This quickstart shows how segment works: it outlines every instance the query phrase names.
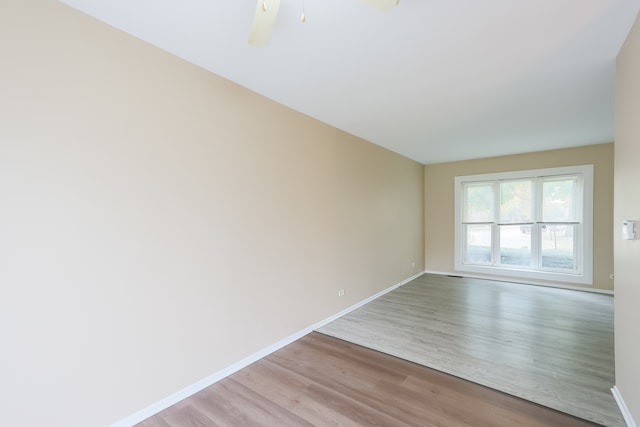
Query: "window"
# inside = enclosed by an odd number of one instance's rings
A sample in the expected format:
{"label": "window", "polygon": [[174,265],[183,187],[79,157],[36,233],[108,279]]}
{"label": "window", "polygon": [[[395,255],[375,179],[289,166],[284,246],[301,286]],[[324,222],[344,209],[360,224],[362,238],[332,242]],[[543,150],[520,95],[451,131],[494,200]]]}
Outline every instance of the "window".
{"label": "window", "polygon": [[593,165],[455,177],[456,195],[455,259],[456,270],[588,284],[592,284],[592,221]]}

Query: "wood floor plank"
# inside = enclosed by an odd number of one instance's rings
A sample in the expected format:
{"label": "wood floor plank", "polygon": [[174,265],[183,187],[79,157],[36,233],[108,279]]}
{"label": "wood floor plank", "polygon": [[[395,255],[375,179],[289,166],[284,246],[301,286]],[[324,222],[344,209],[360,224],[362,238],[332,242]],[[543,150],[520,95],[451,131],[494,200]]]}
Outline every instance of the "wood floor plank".
{"label": "wood floor plank", "polygon": [[170,425],[176,425],[177,422],[183,427],[219,427],[219,425],[200,411],[199,408],[191,404],[183,404],[176,407],[174,411],[169,412],[165,417],[165,421]]}
{"label": "wood floor plank", "polygon": [[[316,385],[312,388],[317,394],[317,400],[326,402],[333,410],[348,414],[354,425],[374,425],[378,424],[391,425],[399,421],[408,425],[417,425],[421,422],[435,421],[434,417],[438,413],[430,412],[421,413],[420,408],[422,402],[398,401],[397,396],[388,393],[388,388],[379,386],[384,379],[390,377],[383,372],[362,366],[349,358],[329,356],[312,348],[307,348],[306,351],[295,352],[292,356],[285,351],[273,356],[274,363],[307,377]],[[408,408],[413,403],[417,404],[412,408]],[[320,371],[315,367],[324,367]]]}
{"label": "wood floor plank", "polygon": [[610,391],[614,383],[613,300],[612,296],[591,293],[426,274],[320,329],[322,333],[343,339],[479,383],[604,425],[623,426],[624,422]]}
{"label": "wood floor plank", "polygon": [[[171,423],[170,425],[167,421],[165,421],[163,417],[159,415],[150,418],[138,424],[137,427],[171,427]],[[169,411],[165,411],[165,415],[167,412]]]}
{"label": "wood floor plank", "polygon": [[264,427],[294,425],[302,427],[313,425],[280,405],[276,405],[266,396],[251,389],[240,383],[233,377],[220,381],[215,389],[208,389],[201,393],[197,394],[191,403],[196,406],[211,419],[215,420],[220,426],[260,426]]}
{"label": "wood floor plank", "polygon": [[347,425],[352,423],[350,418],[337,411],[333,410],[330,406],[315,398],[310,387],[314,384],[311,380],[294,372],[292,372],[266,360],[261,360],[252,365],[251,370],[240,372],[236,379],[240,382],[262,394],[269,395],[273,403],[284,407],[304,419],[315,425],[324,425],[328,426]]}

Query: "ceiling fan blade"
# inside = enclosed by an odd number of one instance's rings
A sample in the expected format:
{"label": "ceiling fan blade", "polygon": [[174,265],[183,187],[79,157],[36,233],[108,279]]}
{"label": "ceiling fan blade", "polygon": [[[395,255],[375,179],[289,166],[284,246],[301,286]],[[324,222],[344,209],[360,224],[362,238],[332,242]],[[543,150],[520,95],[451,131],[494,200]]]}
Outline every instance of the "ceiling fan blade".
{"label": "ceiling fan blade", "polygon": [[280,4],[280,0],[257,0],[256,8],[253,22],[249,38],[249,44],[256,46],[266,46],[270,42],[278,10]]}
{"label": "ceiling fan blade", "polygon": [[388,12],[396,6],[398,5],[399,1],[400,0],[362,0],[366,3],[376,8],[385,12]]}

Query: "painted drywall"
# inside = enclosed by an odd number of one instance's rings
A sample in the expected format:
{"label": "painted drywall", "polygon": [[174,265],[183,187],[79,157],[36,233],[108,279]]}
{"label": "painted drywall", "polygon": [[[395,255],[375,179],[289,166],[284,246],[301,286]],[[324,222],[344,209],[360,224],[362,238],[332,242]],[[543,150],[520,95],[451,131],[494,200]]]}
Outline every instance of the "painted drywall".
{"label": "painted drywall", "polygon": [[[116,422],[296,332],[423,270],[423,166],[290,110],[131,37],[55,1],[3,0],[0,4],[0,300],[0,379],[0,426],[104,426]],[[346,296],[338,298],[337,289],[346,289]]]}
{"label": "painted drywall", "polygon": [[640,304],[640,240],[630,241],[622,240],[622,226],[625,219],[640,220],[640,192],[638,185],[640,177],[640,19],[638,17],[617,58],[615,120],[615,193],[614,224],[615,300],[615,330],[616,386],[637,425],[640,425],[640,364],[638,356],[640,352],[640,312],[638,308]]}
{"label": "painted drywall", "polygon": [[[609,277],[613,272],[613,246],[612,228],[613,206],[613,143],[608,143],[567,149],[537,152],[532,153],[429,165],[425,165],[425,245],[426,269],[432,271],[454,273],[454,180],[456,176],[545,168],[586,164],[594,164],[594,253],[593,288],[603,290],[613,290],[613,280]],[[558,283],[565,286],[576,286],[569,283]],[[516,281],[523,280],[515,277]]]}

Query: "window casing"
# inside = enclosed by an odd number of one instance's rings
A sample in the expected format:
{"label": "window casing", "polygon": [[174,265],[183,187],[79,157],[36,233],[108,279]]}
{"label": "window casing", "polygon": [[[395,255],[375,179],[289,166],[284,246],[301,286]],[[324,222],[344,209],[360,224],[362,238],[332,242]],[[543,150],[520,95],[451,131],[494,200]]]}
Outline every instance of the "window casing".
{"label": "window casing", "polygon": [[456,177],[455,260],[455,270],[482,273],[586,284],[592,284],[592,256],[593,165],[578,166]]}

